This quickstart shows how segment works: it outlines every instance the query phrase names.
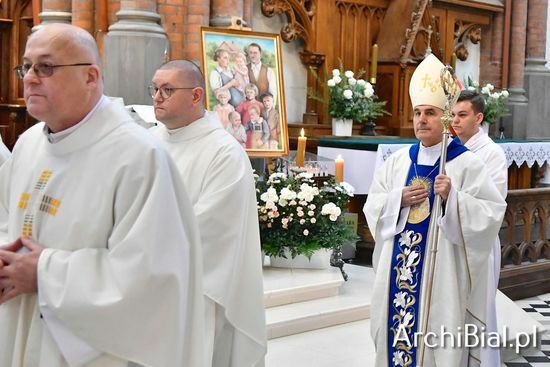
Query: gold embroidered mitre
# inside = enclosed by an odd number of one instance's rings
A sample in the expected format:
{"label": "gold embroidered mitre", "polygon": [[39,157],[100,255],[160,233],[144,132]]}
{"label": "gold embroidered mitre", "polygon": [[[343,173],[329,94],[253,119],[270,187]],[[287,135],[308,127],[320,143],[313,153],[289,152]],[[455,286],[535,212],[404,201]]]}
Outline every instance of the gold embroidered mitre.
{"label": "gold embroidered mitre", "polygon": [[444,65],[439,59],[432,54],[429,54],[418,66],[412,76],[410,82],[409,93],[413,108],[420,105],[430,105],[444,110],[447,99],[441,85],[441,79],[440,75]]}

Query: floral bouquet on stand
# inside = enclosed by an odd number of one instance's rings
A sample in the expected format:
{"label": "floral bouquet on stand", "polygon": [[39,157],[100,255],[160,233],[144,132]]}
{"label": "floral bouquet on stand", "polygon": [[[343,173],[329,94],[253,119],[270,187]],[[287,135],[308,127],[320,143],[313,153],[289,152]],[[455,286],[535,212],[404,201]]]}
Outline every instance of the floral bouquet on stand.
{"label": "floral bouquet on stand", "polygon": [[500,91],[496,91],[494,86],[492,84],[488,83],[481,87],[480,84],[468,77],[467,86],[468,90],[476,91],[481,94],[485,101],[484,121],[490,125],[496,124],[502,117],[510,115],[507,105],[508,101],[509,93],[505,88]]}
{"label": "floral bouquet on stand", "polygon": [[[348,70],[344,72],[341,64],[340,69],[332,69],[332,78],[326,81],[328,88],[328,111],[333,120],[333,135],[344,135],[335,133],[334,124],[339,122],[347,124],[349,134],[345,131],[345,135],[351,135],[351,127],[354,120],[362,123],[366,123],[384,115],[390,115],[385,109],[387,101],[379,101],[375,93],[373,85],[361,78],[366,73],[362,70],[359,70],[357,77],[353,71]],[[320,97],[311,89],[307,92],[310,97],[323,103],[327,103],[326,99]],[[323,83],[316,74],[315,75],[319,82]]]}
{"label": "floral bouquet on stand", "polygon": [[263,181],[257,180],[257,200],[262,248],[266,255],[274,257],[293,258],[299,255],[305,255],[308,259],[317,251],[323,249],[334,249],[348,241],[356,238],[354,231],[342,221],[342,213],[346,209],[354,190],[352,186],[344,182],[336,183],[333,178],[323,182],[312,179],[312,175],[307,173],[300,173],[294,176],[288,176],[283,173],[273,173]]}

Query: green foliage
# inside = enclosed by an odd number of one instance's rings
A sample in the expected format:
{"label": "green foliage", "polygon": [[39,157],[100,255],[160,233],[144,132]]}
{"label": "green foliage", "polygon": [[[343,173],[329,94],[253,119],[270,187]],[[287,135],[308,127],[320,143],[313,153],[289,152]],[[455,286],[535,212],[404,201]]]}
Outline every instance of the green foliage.
{"label": "green foliage", "polygon": [[488,83],[482,87],[468,76],[467,85],[467,89],[477,91],[484,98],[485,102],[484,121],[490,124],[494,124],[503,117],[511,115],[507,105],[509,94],[508,90],[502,89],[500,92],[494,91],[494,87],[492,84]]}
{"label": "green foliage", "polygon": [[281,173],[275,173],[261,181],[257,182],[257,195],[260,232],[263,251],[268,255],[285,257],[284,253],[287,248],[290,252],[292,257],[302,254],[310,258],[314,252],[322,248],[331,249],[340,246],[346,242],[357,238],[353,230],[343,222],[342,208],[346,208],[349,201],[353,194],[353,188],[347,183],[337,184],[332,178],[319,187],[309,174],[304,173],[289,177]]}

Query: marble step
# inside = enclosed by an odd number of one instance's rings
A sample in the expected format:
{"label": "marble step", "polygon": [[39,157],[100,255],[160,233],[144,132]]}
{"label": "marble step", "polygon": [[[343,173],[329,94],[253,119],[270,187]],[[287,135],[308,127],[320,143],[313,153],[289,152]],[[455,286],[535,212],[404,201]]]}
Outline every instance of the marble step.
{"label": "marble step", "polygon": [[353,265],[346,265],[345,269],[349,276],[349,280],[340,287],[337,295],[300,302],[286,304],[267,308],[266,315],[268,339],[278,338],[356,321],[368,319],[370,315],[370,304],[372,285],[374,281],[374,273],[372,269]]}
{"label": "marble step", "polygon": [[340,291],[340,287],[345,283],[338,269],[332,267],[326,270],[306,269],[295,269],[264,267],[263,271],[264,287],[264,303],[266,308],[274,307],[289,304],[309,301],[317,299],[330,297],[338,295]]}
{"label": "marble step", "polygon": [[[545,303],[541,301],[513,301],[499,291],[497,291],[496,305],[497,309],[497,327],[502,337],[504,327],[507,329],[507,339],[504,347],[500,347],[501,359],[502,362],[509,362],[515,359],[520,355],[526,351],[521,349],[519,354],[516,353],[517,335],[524,335],[520,340],[521,343],[525,343],[525,335],[530,335],[528,340],[536,340],[538,345],[534,347],[531,346],[526,349],[540,349],[540,342],[543,334],[548,329],[533,317],[539,316],[537,313],[531,314],[524,311],[520,305],[523,303]],[[535,331],[537,334],[537,338],[533,339]]]}

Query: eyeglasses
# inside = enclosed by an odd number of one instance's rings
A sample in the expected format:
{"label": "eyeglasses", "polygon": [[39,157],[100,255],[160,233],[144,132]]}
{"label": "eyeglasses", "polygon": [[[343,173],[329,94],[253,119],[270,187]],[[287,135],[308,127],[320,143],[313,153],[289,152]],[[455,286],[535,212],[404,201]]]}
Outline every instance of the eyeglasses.
{"label": "eyeglasses", "polygon": [[167,99],[172,95],[173,91],[177,90],[188,89],[194,89],[197,87],[183,87],[179,88],[173,87],[160,87],[160,88],[153,85],[149,85],[148,89],[150,96],[154,99],[157,94],[158,91],[160,91],[160,94],[163,99]]}
{"label": "eyeglasses", "polygon": [[54,65],[46,63],[38,63],[34,64],[25,64],[17,66],[14,69],[18,78],[22,80],[29,71],[32,68],[37,77],[42,78],[46,78],[52,76],[55,68],[63,67],[78,66],[91,66],[93,63],[84,63],[66,64],[62,64]]}

